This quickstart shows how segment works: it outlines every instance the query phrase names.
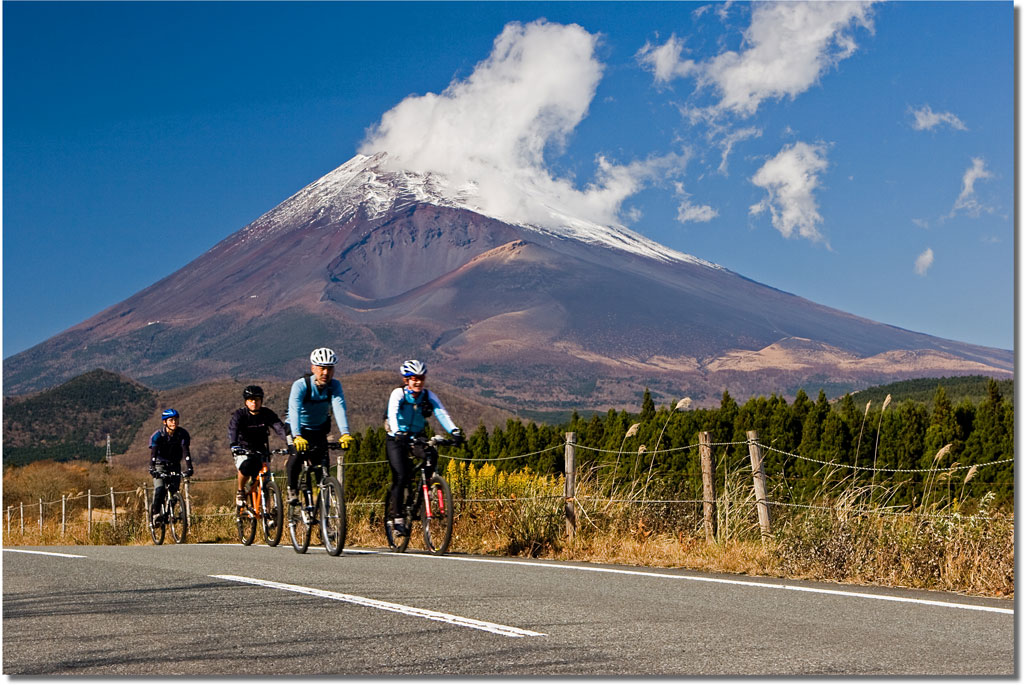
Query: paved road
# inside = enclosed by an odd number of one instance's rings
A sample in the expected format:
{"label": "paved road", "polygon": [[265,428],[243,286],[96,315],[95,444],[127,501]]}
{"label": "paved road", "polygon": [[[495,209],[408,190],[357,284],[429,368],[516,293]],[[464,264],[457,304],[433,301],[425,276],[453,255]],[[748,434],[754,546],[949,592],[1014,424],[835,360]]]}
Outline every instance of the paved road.
{"label": "paved road", "polygon": [[696,573],[687,571],[452,555],[438,558],[420,554],[396,555],[375,550],[348,550],[338,559],[318,549],[300,557],[287,546],[167,545],[163,546],[4,548],[3,553],[3,673],[23,675],[165,675],[176,674],[521,675],[1011,675],[1015,673],[1013,602],[934,593]]}

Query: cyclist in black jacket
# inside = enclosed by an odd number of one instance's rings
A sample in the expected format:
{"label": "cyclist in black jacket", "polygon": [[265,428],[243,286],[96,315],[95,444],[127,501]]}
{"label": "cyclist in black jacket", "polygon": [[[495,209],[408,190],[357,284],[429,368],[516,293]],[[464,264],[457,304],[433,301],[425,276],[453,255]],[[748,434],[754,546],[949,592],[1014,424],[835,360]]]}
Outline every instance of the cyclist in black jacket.
{"label": "cyclist in black jacket", "polygon": [[[167,492],[167,481],[171,473],[184,473],[187,478],[194,474],[190,452],[190,434],[183,428],[178,426],[180,415],[174,408],[162,411],[163,428],[152,435],[150,442],[151,455],[150,474],[154,479],[154,498],[151,510],[152,518],[158,516]],[[181,459],[185,459],[185,471],[181,470]]]}
{"label": "cyclist in black jacket", "polygon": [[285,425],[274,411],[262,406],[264,395],[263,389],[259,386],[249,385],[243,391],[245,406],[236,410],[229,419],[228,437],[238,474],[238,490],[236,496],[236,506],[242,506],[244,502],[244,491],[246,480],[251,478],[254,482],[262,467],[263,461],[269,457],[270,451],[268,439],[270,429],[273,429],[290,447],[291,441]]}

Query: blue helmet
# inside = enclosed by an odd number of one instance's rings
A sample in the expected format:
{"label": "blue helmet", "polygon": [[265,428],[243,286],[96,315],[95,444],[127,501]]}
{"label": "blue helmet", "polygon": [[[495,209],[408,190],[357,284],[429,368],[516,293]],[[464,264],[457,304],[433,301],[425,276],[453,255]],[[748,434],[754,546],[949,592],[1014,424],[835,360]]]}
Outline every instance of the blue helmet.
{"label": "blue helmet", "polygon": [[161,417],[163,421],[165,421],[170,418],[175,418],[179,417],[179,412],[172,408],[170,408],[163,411]]}

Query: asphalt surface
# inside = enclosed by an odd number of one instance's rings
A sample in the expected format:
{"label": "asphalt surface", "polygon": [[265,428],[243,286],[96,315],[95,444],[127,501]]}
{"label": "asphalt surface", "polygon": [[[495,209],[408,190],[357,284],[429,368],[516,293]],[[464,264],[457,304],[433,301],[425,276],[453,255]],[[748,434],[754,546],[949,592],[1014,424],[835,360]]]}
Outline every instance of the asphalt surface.
{"label": "asphalt surface", "polygon": [[276,548],[231,545],[18,547],[3,549],[3,674],[14,675],[227,675],[326,674],[360,676],[616,675],[643,676],[858,675],[1015,676],[1013,601],[961,597],[953,594],[709,574],[679,570],[452,555],[392,554],[377,550],[349,550],[335,559],[319,548],[300,556],[286,544]]}

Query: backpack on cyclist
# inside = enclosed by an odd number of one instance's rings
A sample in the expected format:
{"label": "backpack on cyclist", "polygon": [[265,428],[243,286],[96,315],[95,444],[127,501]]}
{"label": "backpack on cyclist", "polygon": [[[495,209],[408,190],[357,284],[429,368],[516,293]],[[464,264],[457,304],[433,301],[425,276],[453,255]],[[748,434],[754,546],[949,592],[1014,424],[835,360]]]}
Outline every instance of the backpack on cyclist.
{"label": "backpack on cyclist", "polygon": [[332,398],[332,387],[333,383],[329,382],[326,387],[327,395],[325,399],[314,399],[312,393],[311,379],[312,373],[308,372],[303,375],[305,382],[306,390],[304,398],[304,402],[310,402],[317,403],[330,402]]}

